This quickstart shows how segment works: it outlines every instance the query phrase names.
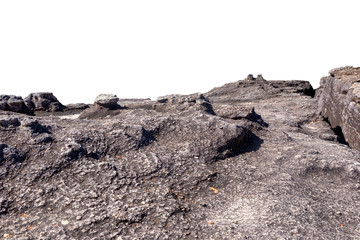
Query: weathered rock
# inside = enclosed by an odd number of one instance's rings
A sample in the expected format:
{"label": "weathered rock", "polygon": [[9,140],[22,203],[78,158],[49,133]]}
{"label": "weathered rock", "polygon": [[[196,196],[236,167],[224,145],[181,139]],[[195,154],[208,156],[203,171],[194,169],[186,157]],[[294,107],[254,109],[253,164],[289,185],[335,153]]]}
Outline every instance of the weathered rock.
{"label": "weathered rock", "polygon": [[4,178],[8,175],[10,171],[13,171],[17,169],[17,163],[22,162],[23,158],[17,149],[11,146],[9,146],[0,142],[0,180],[4,181]]}
{"label": "weathered rock", "polygon": [[289,81],[258,81],[246,79],[234,83],[230,83],[223,86],[219,88],[215,88],[207,93],[203,94],[206,98],[218,103],[225,102],[246,102],[264,100],[283,96],[287,96],[289,98],[298,96],[303,95],[314,96],[315,93],[310,83],[306,81],[299,81],[295,80]]}
{"label": "weathered rock", "polygon": [[20,96],[8,95],[0,95],[0,110],[7,111],[9,111],[21,113],[26,113],[30,110],[25,106],[23,99]]}
{"label": "weathered rock", "polygon": [[79,103],[77,104],[69,104],[64,107],[67,107],[63,110],[66,111],[70,111],[83,110],[89,108],[89,104]]}
{"label": "weathered rock", "polygon": [[27,112],[27,109],[24,103],[22,97],[12,96],[8,99],[7,103],[9,107],[9,110],[15,112],[23,113]]}
{"label": "weathered rock", "polygon": [[246,81],[252,81],[256,80],[252,74],[250,74],[243,80]]}
{"label": "weathered rock", "polygon": [[50,112],[61,111],[65,108],[57,99],[53,94],[54,93],[46,92],[39,92],[37,93],[32,93],[25,98],[24,97],[24,102],[28,109],[32,111],[48,111]]}
{"label": "weathered rock", "polygon": [[343,134],[346,141],[352,148],[360,150],[360,72],[360,68],[348,67],[344,67],[331,70],[329,76],[322,78],[320,88],[317,90],[317,94],[319,110],[324,117],[328,119],[333,129],[337,129]]}
{"label": "weathered rock", "polygon": [[125,108],[130,109],[146,109],[150,110],[153,109],[153,103],[154,105],[155,101],[153,101],[149,98],[145,98],[147,99],[120,99],[118,103]]}
{"label": "weathered rock", "polygon": [[103,107],[109,108],[111,109],[115,109],[119,108],[119,106],[117,102],[119,101],[119,99],[116,95],[110,94],[101,94],[97,96],[95,100],[95,104],[97,104]]}
{"label": "weathered rock", "polygon": [[156,103],[153,105],[153,109],[164,112],[168,112],[179,113],[179,112],[186,113],[190,113],[196,111],[204,111],[210,114],[215,114],[209,101],[205,98],[203,94],[197,93],[196,94],[186,95],[181,95],[177,94],[164,96],[158,98]]}
{"label": "weathered rock", "polygon": [[[305,82],[258,81],[254,80],[231,83],[204,94],[166,96],[152,103],[150,109],[141,107],[142,103],[150,104],[146,101],[139,101],[140,107],[116,109],[111,109],[94,104],[84,111],[93,116],[82,119],[65,119],[55,116],[29,116],[8,112],[0,112],[0,149],[8,149],[0,157],[6,165],[0,165],[0,169],[6,173],[0,183],[0,236],[12,236],[15,240],[24,237],[31,239],[293,239],[356,239],[360,237],[359,215],[360,201],[360,153],[338,142],[329,124],[318,114],[316,99],[308,95],[309,84]],[[34,139],[49,136],[54,140],[42,142]]]}

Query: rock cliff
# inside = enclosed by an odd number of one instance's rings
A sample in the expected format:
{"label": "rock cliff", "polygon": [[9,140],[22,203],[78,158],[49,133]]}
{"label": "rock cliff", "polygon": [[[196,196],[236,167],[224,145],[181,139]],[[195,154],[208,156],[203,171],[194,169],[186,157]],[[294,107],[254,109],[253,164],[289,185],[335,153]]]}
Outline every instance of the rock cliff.
{"label": "rock cliff", "polygon": [[348,67],[344,67],[331,70],[329,73],[330,75],[321,79],[321,84],[317,95],[319,103],[319,110],[323,116],[327,118],[333,129],[335,129],[343,134],[345,140],[351,147],[360,151],[360,76],[360,68]]}
{"label": "rock cliff", "polygon": [[[360,154],[344,131],[344,136],[350,147],[343,143],[339,132],[334,131],[334,126],[339,126],[344,130],[352,121],[340,120],[334,124],[332,117],[342,103],[337,99],[326,99],[331,89],[332,97],[337,94],[327,83],[334,80],[323,80],[321,87],[316,93],[307,81],[267,81],[261,76],[251,77],[216,88],[203,94],[161,96],[158,101],[123,99],[113,108],[115,96],[105,98],[112,101],[111,108],[106,104],[72,105],[55,112],[44,110],[31,115],[7,111],[0,111],[0,236],[7,239],[214,239],[360,239]],[[347,91],[351,102],[356,91],[350,86]],[[327,79],[335,79],[338,73],[333,72]],[[329,110],[322,110],[331,103]]]}

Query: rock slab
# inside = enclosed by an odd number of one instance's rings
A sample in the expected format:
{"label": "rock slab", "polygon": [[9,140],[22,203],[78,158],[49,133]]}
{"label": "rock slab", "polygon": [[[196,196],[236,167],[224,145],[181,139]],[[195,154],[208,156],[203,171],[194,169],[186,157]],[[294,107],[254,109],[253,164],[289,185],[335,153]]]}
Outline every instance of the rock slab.
{"label": "rock slab", "polygon": [[348,67],[343,67],[341,68],[334,69],[329,72],[330,75],[322,78],[320,87],[317,91],[317,94],[319,111],[330,123],[333,129],[338,129],[343,135],[346,141],[351,147],[360,151],[360,76],[360,68]]}

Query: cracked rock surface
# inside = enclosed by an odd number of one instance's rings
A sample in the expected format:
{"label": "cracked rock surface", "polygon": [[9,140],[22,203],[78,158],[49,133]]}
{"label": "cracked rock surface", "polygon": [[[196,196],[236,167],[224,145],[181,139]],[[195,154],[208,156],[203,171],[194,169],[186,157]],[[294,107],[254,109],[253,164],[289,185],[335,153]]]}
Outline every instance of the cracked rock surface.
{"label": "cracked rock surface", "polygon": [[216,239],[360,239],[360,153],[341,143],[329,124],[318,112],[318,105],[311,85],[304,81],[267,81],[259,77],[227,84],[203,94],[164,96],[155,101],[124,101],[121,109],[88,108],[77,118],[64,118],[57,116],[31,116],[0,110],[0,236],[7,239]]}
{"label": "cracked rock surface", "polygon": [[331,70],[330,75],[321,79],[321,85],[318,91],[317,96],[319,100],[319,110],[324,117],[328,119],[331,124],[332,128],[342,131],[345,141],[354,149],[360,150],[360,72],[360,68],[348,67],[344,67]]}

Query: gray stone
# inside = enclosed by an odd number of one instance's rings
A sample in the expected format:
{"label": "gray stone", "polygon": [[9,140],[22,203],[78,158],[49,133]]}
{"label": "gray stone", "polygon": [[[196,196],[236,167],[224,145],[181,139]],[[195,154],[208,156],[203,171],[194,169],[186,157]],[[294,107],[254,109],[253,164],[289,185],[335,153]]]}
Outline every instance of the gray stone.
{"label": "gray stone", "polygon": [[83,119],[63,119],[53,116],[29,116],[0,110],[0,232],[20,240],[23,233],[29,239],[268,239],[359,239],[359,211],[360,153],[339,142],[329,123],[318,112],[317,99],[312,97],[312,86],[306,81],[237,81],[214,89],[204,94],[162,96],[157,102],[139,101],[151,107],[109,109],[95,104],[84,110]]}
{"label": "gray stone", "polygon": [[317,95],[319,111],[330,123],[333,129],[336,129],[343,134],[344,140],[354,149],[360,150],[360,105],[360,82],[360,68],[356,68],[348,66],[331,70],[329,76],[322,78],[320,87],[317,91]]}
{"label": "gray stone", "polygon": [[12,96],[8,99],[7,103],[9,110],[14,112],[23,113],[27,112],[27,107],[26,107],[22,98],[18,96]]}
{"label": "gray stone", "polygon": [[118,103],[119,99],[116,95],[110,94],[101,94],[97,96],[95,100],[95,104],[97,104],[103,107],[109,108],[111,109],[115,109],[119,107]]}
{"label": "gray stone", "polygon": [[0,110],[7,111],[9,111],[21,113],[27,113],[28,111],[28,110],[24,103],[22,98],[20,96],[8,95],[0,95]]}

